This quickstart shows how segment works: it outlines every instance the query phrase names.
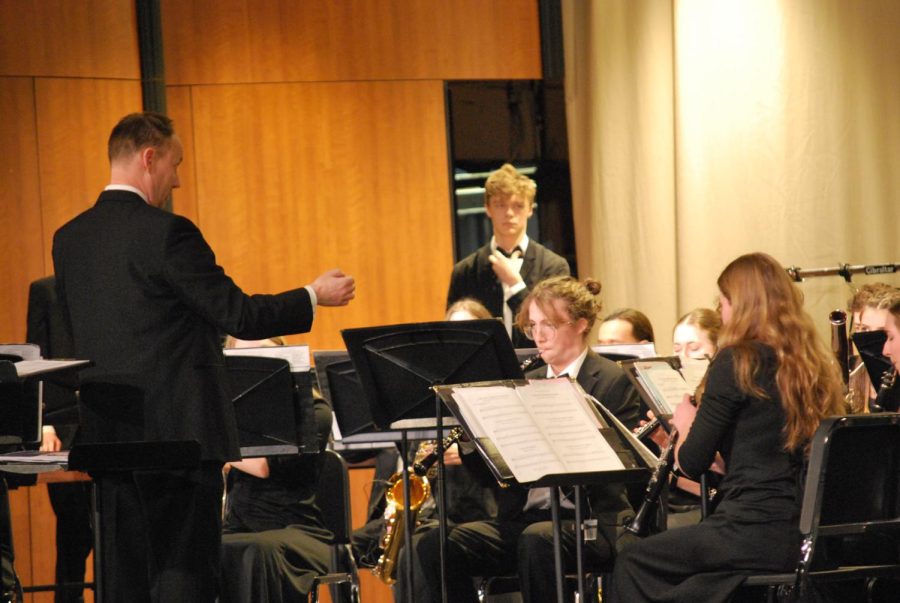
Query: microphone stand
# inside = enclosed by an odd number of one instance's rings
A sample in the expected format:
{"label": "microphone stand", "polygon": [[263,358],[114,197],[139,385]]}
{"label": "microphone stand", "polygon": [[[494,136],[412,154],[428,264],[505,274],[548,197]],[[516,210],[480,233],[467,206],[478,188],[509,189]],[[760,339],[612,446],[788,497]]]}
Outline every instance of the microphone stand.
{"label": "microphone stand", "polygon": [[845,263],[831,268],[804,269],[796,266],[791,266],[785,269],[794,282],[802,282],[805,278],[827,276],[841,276],[847,283],[851,283],[852,275],[857,274],[877,275],[886,274],[893,274],[900,271],[900,264],[893,263],[868,265],[850,265]]}

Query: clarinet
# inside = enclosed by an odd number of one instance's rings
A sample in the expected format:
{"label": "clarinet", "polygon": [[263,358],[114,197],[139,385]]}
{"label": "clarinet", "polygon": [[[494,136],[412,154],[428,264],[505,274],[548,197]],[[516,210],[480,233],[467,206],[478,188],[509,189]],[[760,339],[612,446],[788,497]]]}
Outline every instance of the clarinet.
{"label": "clarinet", "polygon": [[653,418],[652,420],[646,423],[634,432],[634,436],[638,439],[642,441],[660,425],[660,422],[658,418]]}
{"label": "clarinet", "polygon": [[832,311],[829,315],[829,320],[832,329],[831,342],[831,347],[839,366],[845,387],[848,385],[850,372],[849,359],[849,344],[846,325],[847,319],[847,315],[845,311],[839,309]]}
{"label": "clarinet", "polygon": [[894,386],[897,372],[894,368],[890,368],[882,373],[881,380],[875,400],[870,405],[871,412],[895,412],[896,409],[885,408],[888,396]]}
{"label": "clarinet", "polygon": [[[413,468],[414,474],[423,477],[427,476],[432,466],[438,460],[437,447],[419,461],[414,463]],[[445,450],[459,440],[464,433],[462,427],[456,426],[449,433],[442,441],[442,449]]]}
{"label": "clarinet", "polygon": [[661,452],[656,466],[647,485],[642,503],[632,521],[625,526],[626,531],[640,537],[644,537],[649,534],[650,524],[650,519],[655,516],[658,509],[663,488],[667,483],[674,464],[674,455],[677,433],[673,430],[670,434],[665,447]]}
{"label": "clarinet", "polygon": [[538,353],[525,359],[520,365],[520,369],[523,373],[531,369],[540,367],[545,364],[542,357],[540,353]]}

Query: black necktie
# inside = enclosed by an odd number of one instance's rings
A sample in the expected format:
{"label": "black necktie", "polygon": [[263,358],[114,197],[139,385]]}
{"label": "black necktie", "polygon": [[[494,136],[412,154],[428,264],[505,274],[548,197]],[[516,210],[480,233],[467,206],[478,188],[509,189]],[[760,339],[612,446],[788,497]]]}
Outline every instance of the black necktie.
{"label": "black necktie", "polygon": [[508,258],[517,257],[523,257],[524,254],[519,246],[515,246],[511,251],[507,253],[506,251],[499,247],[496,248],[502,255]]}

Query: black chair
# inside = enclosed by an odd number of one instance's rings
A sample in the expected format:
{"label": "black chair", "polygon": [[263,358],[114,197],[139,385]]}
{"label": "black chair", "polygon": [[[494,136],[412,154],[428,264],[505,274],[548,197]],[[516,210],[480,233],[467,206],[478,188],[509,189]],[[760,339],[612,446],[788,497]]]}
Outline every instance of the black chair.
{"label": "black chair", "polygon": [[320,585],[330,585],[332,600],[338,602],[360,603],[359,584],[357,567],[350,547],[351,517],[349,474],[346,462],[340,455],[332,450],[325,450],[317,491],[316,502],[321,511],[325,525],[334,535],[332,550],[331,573],[319,576],[315,579],[309,595],[309,600],[314,603],[318,602],[318,589]]}
{"label": "black chair", "polygon": [[[850,588],[837,597],[843,601],[897,600],[895,591],[889,598],[877,599],[874,594],[880,589],[897,588],[900,580],[900,413],[832,417],[821,424],[812,441],[800,521],[802,543],[796,571],[788,574],[751,575],[744,582],[740,600],[746,600],[749,589],[766,589],[766,601],[806,599],[818,588]],[[835,582],[850,582],[841,586]]]}

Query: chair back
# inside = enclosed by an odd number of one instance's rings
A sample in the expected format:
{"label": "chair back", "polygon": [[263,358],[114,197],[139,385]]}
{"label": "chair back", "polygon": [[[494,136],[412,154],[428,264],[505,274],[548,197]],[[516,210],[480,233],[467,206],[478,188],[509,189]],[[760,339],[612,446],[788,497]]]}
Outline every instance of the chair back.
{"label": "chair back", "polygon": [[346,461],[335,451],[328,449],[320,453],[323,455],[316,495],[316,503],[322,514],[324,525],[334,534],[334,544],[345,544],[350,543],[351,519],[349,473]]}
{"label": "chair back", "polygon": [[349,472],[346,462],[335,450],[327,449],[322,452],[321,465],[316,495],[316,502],[321,512],[324,524],[333,534],[334,538],[332,547],[331,573],[315,577],[308,599],[314,603],[318,602],[318,591],[320,585],[330,585],[332,601],[339,603],[359,603],[360,597],[357,567],[350,547],[351,519]]}
{"label": "chair back", "polygon": [[823,566],[854,565],[874,563],[897,563],[897,545],[885,547],[876,544],[886,538],[888,543],[895,538],[900,528],[900,413],[881,413],[830,418],[822,422],[813,439],[799,529],[811,546],[809,560],[813,563],[806,569],[815,570]]}

